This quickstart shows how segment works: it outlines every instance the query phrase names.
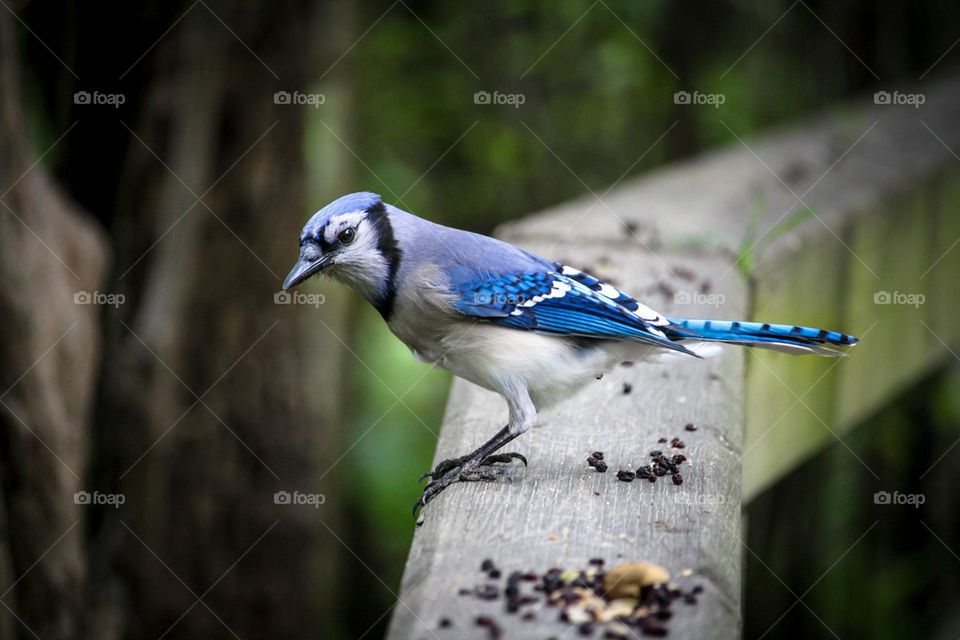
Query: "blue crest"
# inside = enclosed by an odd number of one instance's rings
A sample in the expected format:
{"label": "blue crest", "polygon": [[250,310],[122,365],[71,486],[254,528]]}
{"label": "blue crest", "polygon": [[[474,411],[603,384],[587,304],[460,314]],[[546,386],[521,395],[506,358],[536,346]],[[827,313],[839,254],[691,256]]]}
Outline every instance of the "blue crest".
{"label": "blue crest", "polygon": [[338,215],[359,211],[366,211],[382,204],[382,199],[380,195],[369,192],[358,192],[343,196],[325,206],[311,217],[304,227],[300,238],[317,238],[320,232],[332,218]]}

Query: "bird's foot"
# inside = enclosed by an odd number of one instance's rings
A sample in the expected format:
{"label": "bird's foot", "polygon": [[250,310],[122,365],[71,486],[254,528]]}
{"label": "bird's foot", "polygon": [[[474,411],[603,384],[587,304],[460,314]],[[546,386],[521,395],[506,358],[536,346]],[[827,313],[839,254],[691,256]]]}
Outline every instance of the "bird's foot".
{"label": "bird's foot", "polygon": [[414,505],[413,510],[414,518],[422,507],[452,484],[460,482],[492,481],[496,479],[497,473],[490,469],[484,469],[479,467],[489,467],[495,464],[508,463],[519,459],[526,467],[527,461],[523,455],[513,452],[488,455],[482,458],[467,456],[441,461],[433,471],[424,474],[421,479],[428,477],[432,480],[426,486],[421,496]]}
{"label": "bird's foot", "polygon": [[[421,475],[419,479],[421,482],[428,477],[433,481],[437,481],[445,476],[450,472],[456,469],[464,467],[470,462],[472,454],[450,459],[441,461],[434,469]],[[490,466],[497,463],[508,463],[515,459],[519,460],[527,467],[527,460],[523,455],[513,452],[488,455],[478,463],[470,466]]]}

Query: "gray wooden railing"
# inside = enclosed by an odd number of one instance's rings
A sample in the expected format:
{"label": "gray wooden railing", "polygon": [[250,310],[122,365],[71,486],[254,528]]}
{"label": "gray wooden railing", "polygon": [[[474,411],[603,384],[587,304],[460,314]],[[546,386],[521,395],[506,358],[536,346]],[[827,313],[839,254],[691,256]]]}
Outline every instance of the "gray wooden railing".
{"label": "gray wooden railing", "polygon": [[[591,195],[504,227],[498,235],[532,250],[587,269],[673,315],[799,323],[842,330],[864,338],[849,359],[801,358],[729,348],[717,359],[622,368],[544,416],[544,422],[510,446],[528,456],[530,467],[510,469],[498,482],[456,485],[430,504],[412,545],[389,638],[488,637],[489,630],[474,625],[477,616],[491,615],[509,638],[577,637],[578,631],[557,620],[557,610],[532,605],[540,614],[532,622],[504,611],[504,603],[457,594],[485,582],[478,569],[482,559],[491,558],[503,571],[585,567],[589,558],[602,557],[608,564],[644,560],[693,573],[677,582],[705,587],[696,605],[678,609],[669,624],[671,638],[731,638],[740,634],[741,505],[819,449],[842,440],[844,432],[950,355],[945,346],[960,341],[960,294],[960,157],[960,81],[947,80],[897,91],[924,96],[920,108],[867,99],[759,139],[745,138],[730,125],[731,146],[653,173],[613,190],[601,200]],[[435,458],[439,460],[474,448],[506,421],[501,399],[459,380],[452,391]],[[678,436],[686,442],[684,484],[617,481],[615,471],[644,465],[651,449],[669,449],[657,439]],[[611,470],[599,474],[584,463],[593,450],[602,450]],[[449,618],[452,628],[439,629],[440,619]]]}

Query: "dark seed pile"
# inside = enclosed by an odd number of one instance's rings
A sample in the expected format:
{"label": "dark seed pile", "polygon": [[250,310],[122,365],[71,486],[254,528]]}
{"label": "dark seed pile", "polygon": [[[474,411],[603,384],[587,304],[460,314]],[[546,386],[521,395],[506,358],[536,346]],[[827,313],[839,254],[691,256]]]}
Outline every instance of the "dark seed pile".
{"label": "dark seed pile", "polygon": [[[620,469],[616,475],[618,480],[624,482],[631,482],[636,479],[655,483],[658,477],[670,476],[672,481],[676,485],[682,485],[684,480],[680,470],[680,465],[687,461],[687,457],[682,454],[667,455],[659,449],[649,451],[650,464],[644,465],[634,470]],[[602,451],[595,451],[587,459],[588,465],[601,472],[607,471],[608,467]],[[677,436],[669,440],[665,437],[658,438],[658,443],[663,444],[669,443],[673,449],[684,449],[687,445]],[[692,423],[685,426],[686,431],[695,431],[696,427]]]}
{"label": "dark seed pile", "polygon": [[[668,632],[668,623],[674,616],[673,603],[679,599],[688,605],[695,605],[703,588],[698,585],[686,591],[670,581],[670,575],[663,567],[647,562],[624,563],[605,570],[603,558],[592,558],[586,569],[578,570],[551,568],[544,573],[513,571],[508,573],[503,586],[489,582],[459,591],[460,595],[476,597],[483,600],[503,600],[505,614],[518,615],[523,622],[533,621],[555,609],[558,621],[576,628],[581,636],[591,636],[600,631],[603,638],[615,639],[633,637],[642,634],[646,636],[665,636]],[[486,629],[488,638],[495,640],[503,637],[504,631],[493,615],[477,615],[473,620],[475,626]],[[499,580],[503,575],[491,560],[485,560],[480,568],[488,580]],[[452,627],[454,623],[448,618],[441,618],[438,627],[443,630]],[[690,575],[688,570],[680,575]]]}
{"label": "dark seed pile", "polygon": [[604,459],[604,453],[600,451],[594,451],[587,459],[587,464],[599,472],[605,472],[609,469]]}

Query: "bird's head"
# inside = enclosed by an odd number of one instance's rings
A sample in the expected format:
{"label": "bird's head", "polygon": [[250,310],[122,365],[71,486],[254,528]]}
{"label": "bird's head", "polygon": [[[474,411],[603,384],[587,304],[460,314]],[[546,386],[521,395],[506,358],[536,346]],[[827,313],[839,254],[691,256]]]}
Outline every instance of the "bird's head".
{"label": "bird's head", "polygon": [[386,208],[379,194],[360,192],[341,197],[314,214],[303,228],[300,237],[299,259],[283,282],[283,289],[289,289],[322,272],[327,273],[357,290],[376,306],[384,304],[392,295],[393,282],[400,259],[400,254]]}

